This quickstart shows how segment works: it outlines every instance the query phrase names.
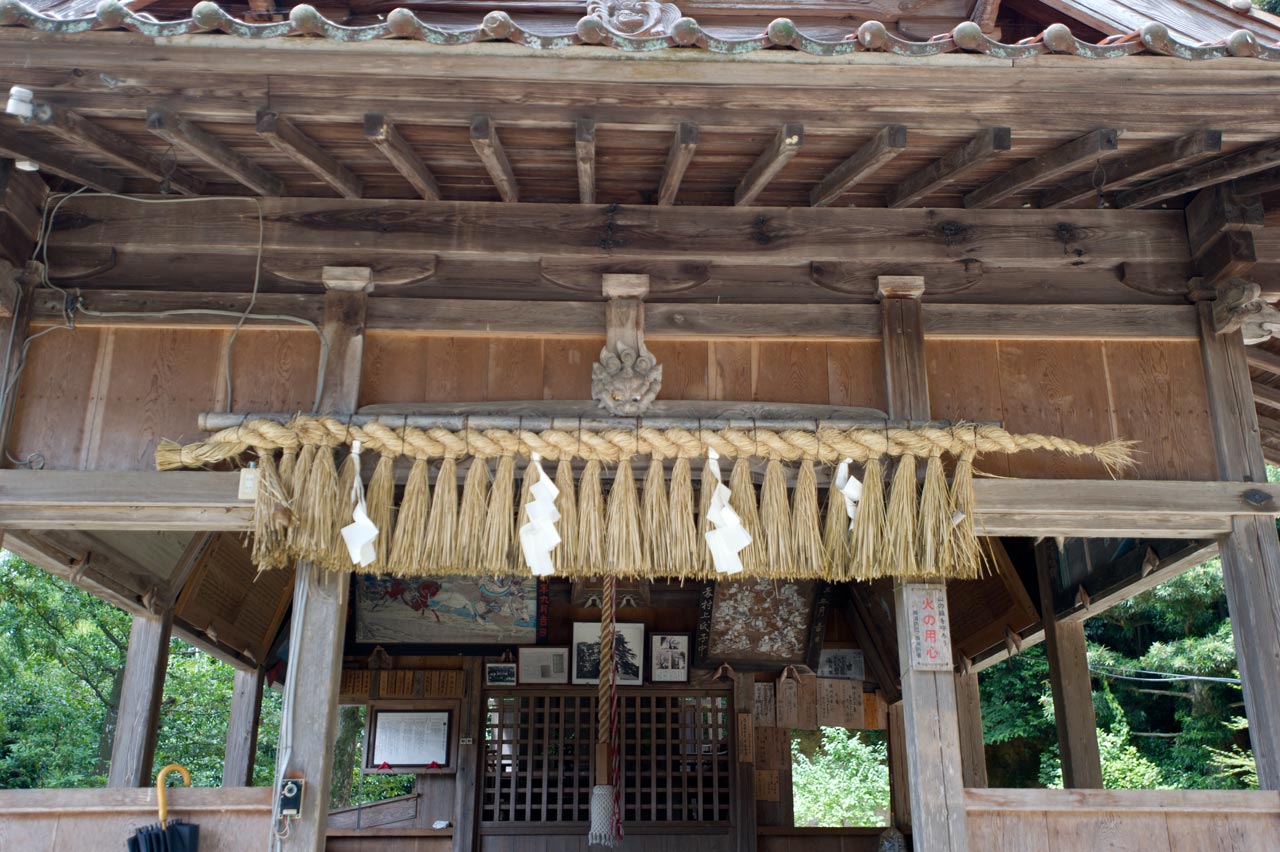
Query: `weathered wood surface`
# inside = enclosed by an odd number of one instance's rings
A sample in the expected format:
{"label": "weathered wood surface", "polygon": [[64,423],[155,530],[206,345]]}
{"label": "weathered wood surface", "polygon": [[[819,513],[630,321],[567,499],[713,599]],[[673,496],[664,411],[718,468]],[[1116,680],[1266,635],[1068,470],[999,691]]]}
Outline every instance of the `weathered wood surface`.
{"label": "weathered wood surface", "polygon": [[[91,852],[124,847],[125,838],[141,827],[155,824],[157,817],[156,792],[153,786],[137,789],[0,790],[0,849],[29,849],[40,852]],[[199,825],[201,852],[236,852],[266,848],[270,837],[272,791],[268,788],[174,788],[167,791],[170,815]]]}
{"label": "weathered wood surface", "polygon": [[272,110],[264,109],[257,113],[256,131],[278,151],[291,159],[329,186],[343,198],[358,199],[363,195],[363,181],[348,168],[319,146],[287,118]]}
{"label": "weathered wood surface", "polygon": [[478,115],[471,121],[471,141],[474,148],[504,202],[519,202],[519,189],[512,167],[492,118],[487,115]]}
{"label": "weathered wood surface", "polygon": [[266,196],[279,196],[284,194],[284,183],[280,178],[268,172],[252,160],[228,146],[212,134],[182,116],[162,108],[148,108],[146,129],[171,145],[203,161],[257,193]]}
{"label": "weathered wood surface", "polygon": [[227,728],[222,787],[248,786],[252,784],[254,765],[256,756],[263,684],[264,679],[261,670],[252,671],[236,670],[234,674],[231,707]]}
{"label": "weathered wood surface", "polygon": [[692,160],[697,148],[699,136],[699,128],[695,123],[688,121],[681,121],[677,126],[670,146],[658,191],[656,203],[661,206],[673,205],[686,171]]}
{"label": "weathered wood surface", "polygon": [[377,113],[368,113],[364,119],[364,133],[369,141],[424,200],[435,201],[442,197],[438,182],[432,173],[388,117]]}
{"label": "weathered wood surface", "polygon": [[991,158],[1012,148],[1010,127],[993,127],[984,129],[971,139],[919,171],[912,174],[886,194],[886,205],[891,208],[909,207],[945,187],[957,182]]}
{"label": "weathered wood surface", "polygon": [[590,119],[579,119],[575,125],[575,146],[580,202],[587,205],[595,203],[596,175],[596,129],[594,121]]}
{"label": "weathered wood surface", "polygon": [[41,170],[102,192],[120,192],[124,186],[124,180],[119,174],[99,167],[80,158],[43,145],[30,136],[12,129],[0,130],[0,153],[7,158],[25,160],[37,163]]}
{"label": "weathered wood surface", "polygon": [[459,740],[470,739],[474,745],[460,746],[456,760],[455,793],[452,816],[452,852],[472,852],[475,848],[477,825],[477,798],[479,794],[480,761],[483,747],[485,705],[481,693],[484,669],[480,657],[468,657],[463,661],[466,692],[457,719]]}
{"label": "weathered wood surface", "polygon": [[1118,849],[1160,850],[1164,852],[1199,852],[1206,849],[1243,852],[1273,848],[1280,833],[1280,796],[1272,792],[1246,791],[1033,790],[973,789],[965,791],[971,845],[987,852],[1022,852],[1028,848],[1051,852],[1101,852]]}
{"label": "weathered wood surface", "polygon": [[735,193],[734,201],[736,205],[751,205],[774,178],[799,151],[803,143],[803,124],[789,123],[783,126],[768,147],[763,151],[744,176]]}
{"label": "weathered wood surface", "polygon": [[883,128],[819,182],[810,192],[809,200],[812,207],[826,207],[831,205],[861,182],[871,176],[905,150],[907,146],[907,128],[903,125],[888,125]]}
{"label": "weathered wood surface", "polygon": [[1108,161],[1101,161],[1096,168],[1075,176],[1041,192],[1038,197],[1038,206],[1045,209],[1058,207],[1083,200],[1100,192],[1110,192],[1159,173],[1169,171],[1221,150],[1222,132],[1217,130],[1198,130],[1185,136],[1163,142]]}
{"label": "weathered wood surface", "polygon": [[990,206],[1019,193],[1079,167],[1083,163],[1096,160],[1099,156],[1118,147],[1118,132],[1113,129],[1102,129],[1091,132],[1049,152],[1024,162],[984,185],[966,194],[963,201],[967,208],[979,209]]}
{"label": "weathered wood surface", "polygon": [[957,705],[957,721],[960,738],[961,766],[963,782],[965,789],[987,787],[987,772],[981,708],[979,675],[976,671],[959,672],[954,676]]}
{"label": "weathered wood surface", "polygon": [[173,617],[172,610],[167,608],[159,615],[134,615],[128,643],[124,676],[121,686],[118,720],[113,743],[108,785],[113,788],[144,787],[153,784],[152,766],[158,731],[160,704],[163,695]]}

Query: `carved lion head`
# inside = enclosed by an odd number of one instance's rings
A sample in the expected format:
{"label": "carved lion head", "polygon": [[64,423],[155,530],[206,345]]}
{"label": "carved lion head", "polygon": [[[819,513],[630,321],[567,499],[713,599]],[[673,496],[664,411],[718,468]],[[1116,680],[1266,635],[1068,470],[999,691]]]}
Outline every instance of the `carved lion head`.
{"label": "carved lion head", "polygon": [[602,349],[600,360],[592,366],[592,397],[609,413],[621,416],[636,416],[645,412],[654,400],[661,387],[662,368],[647,349],[636,350],[620,344],[612,350],[608,347]]}

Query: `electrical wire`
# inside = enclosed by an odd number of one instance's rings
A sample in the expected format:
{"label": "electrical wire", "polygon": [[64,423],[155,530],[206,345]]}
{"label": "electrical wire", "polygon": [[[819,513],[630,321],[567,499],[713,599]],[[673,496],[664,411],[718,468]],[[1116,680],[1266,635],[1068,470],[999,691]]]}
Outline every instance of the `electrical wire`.
{"label": "electrical wire", "polygon": [[[1182,674],[1139,669],[1123,668],[1100,666],[1095,667],[1091,666],[1089,671],[1101,677],[1129,681],[1155,683],[1172,683],[1188,681],[1195,681],[1239,685],[1243,684],[1240,678],[1236,678]],[[1135,674],[1124,674],[1120,672],[1131,672]]]}

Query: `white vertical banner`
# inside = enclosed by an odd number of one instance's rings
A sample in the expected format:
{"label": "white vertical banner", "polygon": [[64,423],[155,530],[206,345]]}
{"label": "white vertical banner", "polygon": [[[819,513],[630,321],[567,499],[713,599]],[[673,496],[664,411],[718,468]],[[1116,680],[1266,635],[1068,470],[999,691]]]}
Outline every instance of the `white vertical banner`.
{"label": "white vertical banner", "polygon": [[904,584],[908,621],[910,633],[910,669],[923,671],[951,671],[953,667],[946,587],[941,584],[913,584]]}

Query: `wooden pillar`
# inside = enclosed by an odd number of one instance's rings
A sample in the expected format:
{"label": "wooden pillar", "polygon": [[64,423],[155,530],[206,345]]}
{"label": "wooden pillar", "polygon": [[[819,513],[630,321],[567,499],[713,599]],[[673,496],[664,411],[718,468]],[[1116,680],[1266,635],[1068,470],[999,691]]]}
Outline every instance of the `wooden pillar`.
{"label": "wooden pillar", "polygon": [[[911,667],[906,589],[900,582],[895,590],[895,609],[902,683],[903,749],[906,759],[913,848],[930,852],[968,852],[968,842],[954,676],[951,672],[922,671]],[[925,279],[913,276],[880,276],[878,291],[882,304],[886,395],[890,417],[924,421],[930,418],[921,306]]]}
{"label": "wooden pillar", "polygon": [[1044,631],[1064,785],[1065,788],[1103,788],[1102,772],[1083,621],[1059,622],[1054,615],[1053,598],[1054,578],[1059,566],[1059,546],[1053,538],[1037,542],[1035,551],[1040,590],[1041,621]]}
{"label": "wooden pillar", "polygon": [[167,608],[159,615],[135,615],[132,622],[108,780],[108,787],[146,787],[152,783],[152,767],[158,730],[159,712],[164,686],[172,627],[172,610]]}
{"label": "wooden pillar", "polygon": [[733,701],[736,751],[736,784],[735,788],[732,838],[733,848],[739,852],[757,852],[757,814],[755,788],[755,743],[754,720],[755,684],[754,673],[742,672],[733,675]]}
{"label": "wooden pillar", "polygon": [[988,783],[978,672],[957,672],[955,678],[958,730],[960,740],[962,779],[965,788],[986,788]]}
{"label": "wooden pillar", "polygon": [[[1272,517],[1238,516],[1232,518],[1231,532],[1219,540],[1226,593],[1243,688],[1251,745],[1257,764],[1260,788],[1280,791],[1280,546]],[[1266,474],[1250,380],[1240,333],[1216,334],[1211,302],[1199,302],[1202,355],[1220,477],[1227,481],[1266,482]]]}
{"label": "wooden pillar", "polygon": [[[301,815],[293,821],[289,836],[281,841],[280,849],[289,852],[324,852],[334,746],[337,727],[337,706],[350,577],[300,561],[296,571],[287,678],[295,683],[286,684],[286,714],[292,705],[291,735],[285,777],[305,780]],[[343,415],[357,409],[369,282],[368,268],[324,268],[325,287],[324,331],[329,347],[321,406],[322,412]]]}
{"label": "wooden pillar", "polygon": [[889,706],[887,735],[890,772],[890,801],[891,821],[894,827],[905,834],[911,832],[912,820],[909,791],[910,787],[907,768],[904,705],[900,699]]}
{"label": "wooden pillar", "polygon": [[260,717],[263,682],[263,675],[260,669],[249,671],[237,669],[234,673],[232,700],[227,730],[222,787],[252,786],[254,764],[257,751],[257,736]]}
{"label": "wooden pillar", "polygon": [[477,825],[477,799],[479,792],[479,762],[485,734],[484,723],[485,708],[482,695],[484,670],[480,657],[466,657],[463,662],[466,693],[460,709],[458,734],[460,743],[455,780],[455,798],[453,812],[453,852],[474,852],[476,847]]}

